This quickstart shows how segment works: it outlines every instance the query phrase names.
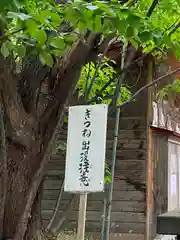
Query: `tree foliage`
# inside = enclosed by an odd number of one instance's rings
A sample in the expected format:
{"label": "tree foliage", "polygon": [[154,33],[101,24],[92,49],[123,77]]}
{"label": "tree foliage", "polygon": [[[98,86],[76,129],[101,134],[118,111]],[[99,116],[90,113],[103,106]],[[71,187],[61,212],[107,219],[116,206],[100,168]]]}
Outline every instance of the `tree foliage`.
{"label": "tree foliage", "polygon": [[[9,54],[13,53],[15,57],[19,59],[23,58],[27,51],[38,54],[42,63],[52,67],[54,61],[53,56],[57,57],[62,56],[66,53],[67,48],[73,44],[78,39],[84,39],[87,29],[96,33],[101,32],[104,37],[110,34],[118,37],[124,41],[129,41],[136,47],[141,46],[144,52],[148,52],[154,49],[163,51],[169,48],[174,49],[178,58],[179,58],[180,45],[179,38],[180,31],[178,27],[179,22],[180,8],[178,0],[162,1],[158,1],[158,4],[149,12],[152,4],[152,0],[128,1],[124,4],[120,4],[119,1],[115,0],[108,3],[105,1],[85,1],[81,0],[62,2],[57,3],[53,0],[43,1],[45,0],[14,0],[12,4],[7,6],[0,16],[4,24],[3,35],[1,39],[1,52],[6,58]],[[5,2],[3,0],[1,4]]]}
{"label": "tree foliage", "polygon": [[[145,53],[150,52],[158,57],[162,58],[166,53],[169,48],[176,54],[178,60],[180,57],[180,17],[180,4],[178,0],[162,1],[143,0],[139,1],[125,1],[125,3],[115,0],[107,3],[107,1],[85,1],[81,0],[71,1],[58,1],[50,0],[46,1],[42,0],[10,0],[1,2],[1,9],[3,9],[1,16],[1,35],[0,42],[2,55],[6,58],[12,54],[16,62],[16,71],[20,72],[23,58],[27,55],[38,55],[42,64],[52,67],[56,60],[65,56],[73,44],[80,40],[85,42],[88,32],[101,33],[102,39],[111,35],[121,40],[124,44],[130,43],[136,48],[140,49]],[[103,65],[98,69],[98,73],[94,73],[96,67],[93,62],[84,66],[78,86],[79,93],[81,96],[91,89],[91,93],[87,92],[88,97],[94,99],[100,89],[109,78],[117,78],[112,67],[103,61]],[[110,96],[112,97],[114,93],[114,89],[117,81],[114,80],[96,100],[102,103],[102,96],[105,103],[109,103]],[[129,90],[123,86],[121,94],[126,98],[129,94]],[[91,80],[93,80],[93,87],[88,85],[92,85]]]}
{"label": "tree foliage", "polygon": [[[112,66],[109,65],[108,61],[109,60],[105,58],[105,59],[102,63],[100,68],[97,69],[97,66],[93,63],[92,62],[84,66],[82,70],[81,76],[78,82],[77,88],[78,94],[79,92],[79,97],[83,97],[87,100],[88,98],[90,104],[97,103],[102,103],[109,104],[111,103],[111,99],[113,98],[117,83],[118,74],[117,73]],[[117,101],[118,105],[119,104],[123,101],[125,101],[130,97],[131,93],[127,86],[122,85],[120,93],[121,97]],[[108,86],[104,89],[103,87],[104,87],[107,82],[110,82]],[[91,87],[91,83],[93,82],[92,89]]]}

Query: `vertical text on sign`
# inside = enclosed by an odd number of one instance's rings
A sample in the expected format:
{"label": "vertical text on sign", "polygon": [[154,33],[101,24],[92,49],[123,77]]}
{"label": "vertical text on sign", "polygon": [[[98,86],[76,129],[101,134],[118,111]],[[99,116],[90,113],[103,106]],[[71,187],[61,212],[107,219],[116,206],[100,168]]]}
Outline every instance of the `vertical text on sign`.
{"label": "vertical text on sign", "polygon": [[106,140],[107,120],[107,105],[101,104],[96,104],[98,105],[78,106],[69,107],[68,128],[67,148],[66,157],[65,182],[64,190],[70,192],[99,192],[103,191],[104,187],[104,175],[105,153]]}
{"label": "vertical text on sign", "polygon": [[85,186],[89,186],[90,179],[88,176],[88,174],[90,170],[90,167],[92,170],[92,166],[89,157],[89,151],[91,143],[90,139],[91,135],[91,117],[90,119],[91,114],[91,110],[88,109],[88,107],[85,111],[84,122],[84,128],[82,131],[82,138],[83,136],[82,145],[82,150],[80,156],[80,160],[79,167],[80,177],[79,179],[81,183],[79,184],[83,184]]}

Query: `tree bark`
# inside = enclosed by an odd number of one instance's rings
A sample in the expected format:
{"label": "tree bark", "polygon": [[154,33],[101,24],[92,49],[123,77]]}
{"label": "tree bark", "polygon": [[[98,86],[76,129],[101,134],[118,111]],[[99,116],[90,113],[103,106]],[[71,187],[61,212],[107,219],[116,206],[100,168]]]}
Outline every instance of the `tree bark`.
{"label": "tree bark", "polygon": [[40,186],[33,204],[31,212],[32,212],[31,217],[28,222],[28,226],[24,239],[26,240],[30,239],[37,240],[46,240],[45,231],[42,224],[41,215],[41,200],[42,186]]}
{"label": "tree bark", "polygon": [[[91,34],[86,42],[79,42],[74,46],[64,59],[62,59],[49,75],[49,68],[40,67],[35,75],[34,69],[29,70],[30,66],[24,68],[20,76],[15,75],[13,71],[13,61],[10,59],[4,59],[0,55],[0,90],[2,93],[2,102],[5,108],[5,122],[7,149],[7,166],[8,180],[7,184],[5,206],[0,211],[1,215],[0,227],[2,234],[2,239],[11,239],[15,240],[32,239],[32,232],[39,233],[34,228],[40,228],[40,221],[34,221],[38,215],[37,212],[37,204],[38,200],[37,193],[40,185],[43,178],[45,167],[51,155],[51,150],[58,135],[61,126],[63,122],[64,109],[72,95],[80,75],[82,66],[89,60],[94,52],[94,47],[96,36]],[[42,86],[45,81],[51,86],[47,94],[42,93]],[[1,179],[4,169],[0,167],[0,177]],[[0,194],[0,201],[2,201],[3,194]],[[2,157],[0,160],[0,166],[2,165]],[[33,222],[37,223],[32,228]],[[34,79],[38,81],[34,84]],[[25,71],[29,69],[28,73]]]}

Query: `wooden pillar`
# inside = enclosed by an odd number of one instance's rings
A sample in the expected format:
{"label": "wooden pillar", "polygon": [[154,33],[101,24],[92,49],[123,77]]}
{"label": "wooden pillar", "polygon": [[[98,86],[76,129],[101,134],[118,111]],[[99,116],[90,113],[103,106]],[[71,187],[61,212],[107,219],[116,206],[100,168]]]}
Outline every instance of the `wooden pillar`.
{"label": "wooden pillar", "polygon": [[[147,164],[147,168],[146,173],[147,171],[146,188],[146,213],[146,230],[145,239],[147,240],[151,240],[152,238],[152,221],[153,201],[153,168],[152,145],[152,130],[150,126],[150,124],[152,120],[152,88],[149,88],[148,91],[148,102],[147,121]],[[148,68],[148,83],[152,82],[153,79],[152,78],[153,66],[151,58],[149,61]]]}
{"label": "wooden pillar", "polygon": [[78,240],[84,240],[85,238],[85,231],[86,215],[87,199],[87,193],[83,193],[85,194],[80,194],[79,210],[78,223],[77,239]]}

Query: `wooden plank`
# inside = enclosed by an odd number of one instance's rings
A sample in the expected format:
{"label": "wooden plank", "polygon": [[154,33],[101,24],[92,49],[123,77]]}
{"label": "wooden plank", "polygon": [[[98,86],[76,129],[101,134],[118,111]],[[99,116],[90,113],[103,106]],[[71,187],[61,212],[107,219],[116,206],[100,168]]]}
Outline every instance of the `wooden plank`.
{"label": "wooden plank", "polygon": [[134,169],[141,171],[145,171],[146,165],[146,161],[140,160],[129,160],[131,161],[125,160],[119,160],[119,161],[117,160],[116,164],[116,168],[119,168],[123,170]]}
{"label": "wooden plank", "polygon": [[50,170],[64,170],[65,168],[65,161],[52,161],[47,164],[47,169]]}
{"label": "wooden plank", "polygon": [[[127,116],[136,117],[146,117],[146,113],[147,107],[146,98],[143,97],[143,94],[140,94],[137,98],[135,102],[131,102],[131,104],[126,105],[123,109],[122,107],[121,113],[121,117],[129,117]],[[113,118],[115,114],[112,114],[112,116]],[[140,101],[141,103],[141,108],[140,105]],[[141,102],[140,100],[141,98]]]}
{"label": "wooden plank", "polygon": [[[146,157],[147,153],[146,150],[140,150],[135,149],[133,150],[117,150],[117,158],[121,159],[122,160],[127,160],[134,159],[145,160],[147,156]],[[112,152],[112,151],[108,149],[106,152],[107,158],[110,159]]]}
{"label": "wooden plank", "polygon": [[86,215],[87,199],[87,193],[85,193],[80,195],[79,207],[78,216],[78,221],[77,236],[77,240],[84,240],[85,235],[85,231]]}
{"label": "wooden plank", "polygon": [[[147,141],[148,145],[147,150],[147,170],[146,168],[147,174],[147,184],[146,191],[147,199],[146,204],[147,202],[146,215],[146,238],[147,240],[151,240],[152,238],[152,227],[153,223],[152,219],[153,209],[153,146],[152,133],[152,129],[150,128],[150,124],[152,120],[153,116],[152,115],[152,88],[148,88],[147,95],[147,109],[146,113],[147,121],[147,126],[146,130],[147,134]],[[152,61],[150,58],[149,61],[147,65],[147,80],[145,80],[149,83],[152,83],[153,75],[152,77],[153,72],[153,68]]]}
{"label": "wooden plank", "polygon": [[[114,186],[114,190],[125,191],[136,191],[136,188],[132,185],[128,183],[124,180],[121,180],[115,179]],[[62,182],[62,180],[52,179],[53,180],[49,179],[46,179],[48,180],[44,180],[44,184],[43,185],[45,190],[59,190]]]}
{"label": "wooden plank", "polygon": [[[144,139],[145,141],[146,137],[146,134],[144,126],[143,128],[126,129],[119,129],[119,139]],[[107,138],[108,140],[112,140],[113,138],[113,132],[114,134],[113,127],[112,129],[108,129],[107,132]],[[61,140],[66,142],[67,140],[67,134],[65,133],[63,134],[61,134],[60,137]]]}
{"label": "wooden plank", "polygon": [[[112,212],[111,215],[111,220],[112,218],[115,223],[116,221],[123,222],[145,223],[145,218],[144,213],[140,213],[122,212]],[[93,211],[87,211],[86,215],[87,221],[100,221],[101,219],[101,212]],[[50,219],[53,213],[53,210],[42,210],[42,218],[45,219]],[[69,221],[74,221],[78,219],[78,211],[76,211],[72,210],[67,219]],[[64,212],[62,211],[58,211],[59,215],[62,216]]]}
{"label": "wooden plank", "polygon": [[[128,130],[141,129],[145,129],[146,125],[146,123],[145,118],[138,117],[134,117],[132,118],[121,118],[120,121],[120,129]],[[108,130],[112,130],[114,129],[115,119],[111,118],[109,118],[108,121]]]}
{"label": "wooden plank", "polygon": [[[161,136],[159,139],[159,157],[158,170],[157,174],[158,182],[156,187],[158,195],[157,202],[158,210],[158,214],[160,214],[166,212],[168,208],[168,200],[167,202],[168,196],[168,156],[168,137],[166,136],[162,136],[161,134]],[[159,186],[163,186],[160,188],[159,190]],[[158,203],[160,203],[160,206],[158,206]]]}
{"label": "wooden plank", "polygon": [[[144,238],[144,234],[136,234],[132,233],[134,234],[128,233],[110,233],[109,235],[109,239],[112,240],[145,240]],[[87,234],[87,239],[95,240],[100,239],[100,234],[96,233],[90,233],[88,234],[87,232],[86,236]],[[93,238],[90,238],[91,237]]]}
{"label": "wooden plank", "polygon": [[[116,167],[120,168],[122,170],[126,170],[133,169],[140,170],[144,171],[145,170],[146,162],[147,161],[140,160],[136,160],[132,159],[134,160],[120,160],[116,162]],[[52,161],[47,164],[47,169],[50,170],[61,170],[63,169],[64,171],[65,166],[65,162],[59,161]]]}
{"label": "wooden plank", "polygon": [[[131,212],[135,212],[144,213],[145,208],[145,204],[144,202],[134,201],[112,201],[112,211],[117,211]],[[87,210],[90,211],[99,211],[103,209],[103,201],[97,201],[91,200],[93,201],[88,201],[87,206]],[[44,210],[52,210],[54,209],[56,204],[56,200],[47,200],[43,199],[41,204],[41,208]],[[65,210],[67,207],[69,201],[67,200],[63,200],[61,201],[60,210]],[[74,209],[77,210],[78,210],[78,206]]]}
{"label": "wooden plank", "polygon": [[46,174],[51,176],[55,175],[64,176],[65,171],[63,170],[65,169],[47,169],[46,172]]}
{"label": "wooden plank", "polygon": [[[131,169],[125,170],[120,168],[116,168],[115,177],[121,176],[122,179],[122,177],[134,179],[145,180],[146,175],[146,171],[145,173],[144,169],[140,171],[139,169]],[[56,175],[60,175],[64,176],[64,169],[55,169],[57,170],[48,169],[46,172],[46,174],[51,176]]]}
{"label": "wooden plank", "polygon": [[[120,201],[141,201],[141,202],[145,200],[145,196],[143,192],[139,191],[114,191],[113,194],[113,200]],[[59,192],[56,190],[45,190],[43,194],[43,199],[52,199],[57,200],[57,199]],[[104,193],[95,193],[93,194],[89,194],[88,197],[89,200],[95,200],[93,201],[99,200],[103,200]],[[68,193],[63,193],[62,200],[71,199],[72,195]]]}
{"label": "wooden plank", "polygon": [[[115,177],[114,186],[114,191],[127,191],[125,192],[130,191],[135,191],[140,192],[138,191],[137,191],[136,187],[133,185],[129,183],[125,180],[120,179]],[[139,179],[138,180],[139,182]]]}
{"label": "wooden plank", "polygon": [[137,183],[138,183],[138,182],[143,184],[144,182],[145,184],[146,176],[146,172],[141,171],[140,173],[140,171],[135,169],[136,170],[130,170],[132,169],[124,171],[122,170],[116,169],[115,176],[115,178],[123,180],[121,179],[128,179]]}
{"label": "wooden plank", "polygon": [[[132,233],[110,233],[109,236],[109,240],[145,240],[144,238],[144,234]],[[67,229],[62,229],[64,230],[59,232],[58,238],[63,239],[71,239],[71,236],[73,240],[76,236],[75,228],[74,230],[67,231],[69,230]],[[86,231],[85,235],[85,239],[94,240],[100,239],[100,235],[102,235],[98,232],[88,232]],[[51,238],[52,237],[48,238],[50,240]]]}
{"label": "wooden plank", "polygon": [[[143,234],[145,230],[145,225],[144,223],[140,223],[134,222],[136,223],[130,222],[131,223],[119,222],[120,221],[114,222],[114,220],[111,224],[110,232],[113,233],[136,233]],[[100,221],[95,222],[89,221],[87,221],[86,224],[86,232],[100,232],[101,228],[101,224]],[[63,230],[74,231],[74,229],[77,229],[77,221],[68,221],[63,224],[62,229]],[[47,220],[43,220],[45,227],[48,222]]]}
{"label": "wooden plank", "polygon": [[[146,134],[144,130],[138,130],[140,129],[134,130],[121,130],[120,128],[119,133],[119,134],[118,138],[121,139],[143,139],[141,140],[145,139],[144,140],[146,139]],[[113,138],[113,134],[114,134],[113,130],[108,130],[107,134],[107,138],[108,140],[112,140]]]}
{"label": "wooden plank", "polygon": [[[133,143],[132,144],[129,140],[129,143],[122,143],[117,145],[117,150],[127,150],[125,149],[130,150],[138,149],[139,151],[139,149],[143,150],[147,148],[146,143],[144,140],[140,140],[138,141],[137,141]],[[107,147],[110,151],[112,147],[110,146]]]}
{"label": "wooden plank", "polygon": [[46,179],[48,180],[44,180],[43,185],[44,190],[60,190],[62,184],[62,180],[52,180]]}
{"label": "wooden plank", "polygon": [[[122,139],[118,139],[118,146],[121,146],[123,144],[137,144],[141,145],[142,148],[143,144],[145,147],[147,144],[147,143],[146,139],[135,139],[121,138]],[[106,144],[107,142],[107,148],[108,146],[108,145],[112,145],[113,144],[113,140],[111,139],[107,139]]]}
{"label": "wooden plank", "polygon": [[53,181],[51,180],[55,181],[54,180],[62,181],[64,177],[62,176],[57,176],[59,175],[53,176],[48,176],[46,173],[44,176],[44,181],[49,180]]}
{"label": "wooden plank", "polygon": [[152,235],[153,217],[153,161],[152,136],[152,131],[150,127],[148,130],[148,154],[147,171],[147,209],[146,216],[147,214],[146,227],[146,238],[147,240],[151,240],[152,239]]}
{"label": "wooden plank", "polygon": [[157,231],[157,215],[158,215],[167,211],[168,188],[168,141],[168,137],[163,135],[164,134],[160,133],[153,132],[153,158],[154,178],[154,204],[153,202],[154,208],[153,221],[152,232],[153,236],[155,236]]}

